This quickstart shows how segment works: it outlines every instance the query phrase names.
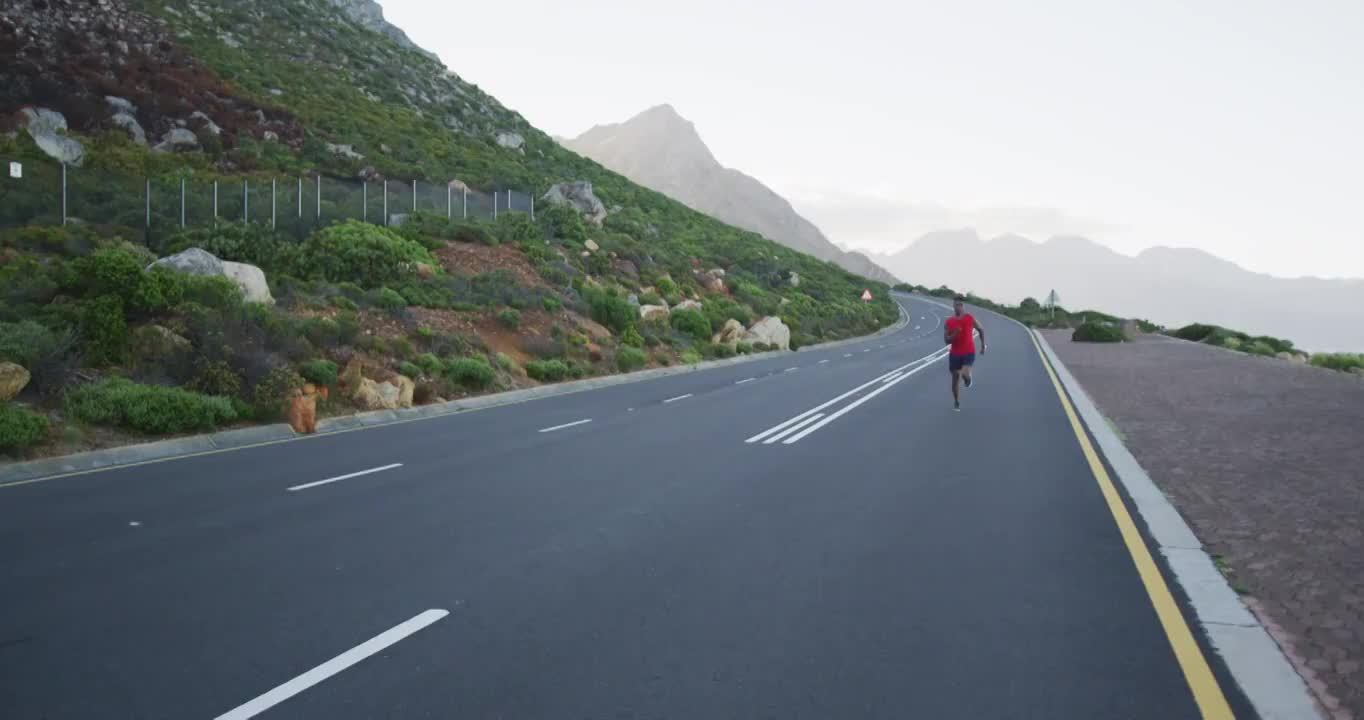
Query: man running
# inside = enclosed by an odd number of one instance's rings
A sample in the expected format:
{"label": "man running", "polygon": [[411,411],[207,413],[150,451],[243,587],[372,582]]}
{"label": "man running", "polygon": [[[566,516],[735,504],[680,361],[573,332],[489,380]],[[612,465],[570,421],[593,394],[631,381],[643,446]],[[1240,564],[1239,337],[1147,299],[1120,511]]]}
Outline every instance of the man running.
{"label": "man running", "polygon": [[986,349],[984,328],[971,314],[965,312],[964,297],[959,296],[954,299],[954,317],[947,319],[944,324],[944,343],[950,345],[949,356],[949,367],[952,377],[952,392],[954,400],[954,410],[960,411],[960,387],[963,382],[968,389],[972,383],[972,367],[974,363],[976,351],[973,332],[980,332],[980,355],[985,354]]}

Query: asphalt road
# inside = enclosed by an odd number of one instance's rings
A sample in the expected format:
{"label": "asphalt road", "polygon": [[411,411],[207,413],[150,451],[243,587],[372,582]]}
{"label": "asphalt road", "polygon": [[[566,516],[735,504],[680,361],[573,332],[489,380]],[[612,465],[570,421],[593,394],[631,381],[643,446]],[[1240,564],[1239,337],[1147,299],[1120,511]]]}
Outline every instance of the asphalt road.
{"label": "asphalt road", "polygon": [[[481,411],[0,489],[0,718],[1190,718],[1200,716],[1194,695],[1032,341],[1020,326],[981,313],[991,343],[959,413],[953,413],[940,331],[945,307],[903,297],[911,319],[901,332],[859,343]],[[1213,655],[1203,650],[1238,717],[1252,717]]]}

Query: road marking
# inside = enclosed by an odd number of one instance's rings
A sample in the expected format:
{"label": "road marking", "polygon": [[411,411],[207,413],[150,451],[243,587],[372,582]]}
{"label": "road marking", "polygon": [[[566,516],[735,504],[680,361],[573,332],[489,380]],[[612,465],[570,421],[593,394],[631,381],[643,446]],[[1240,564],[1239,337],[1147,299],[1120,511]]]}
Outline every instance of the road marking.
{"label": "road marking", "polygon": [[843,355],[844,358],[849,358],[853,356],[853,354],[852,353],[848,353]]}
{"label": "road marking", "polygon": [[1182,615],[1151,554],[1082,425],[1055,372],[1033,334],[1029,332],[1093,475],[1103,495],[1150,599],[1202,716],[1206,718],[1234,718],[1233,714],[1219,685]]}
{"label": "road marking", "polygon": [[800,369],[797,367],[791,367],[783,371],[784,373],[788,373],[797,371]]}
{"label": "road marking", "polygon": [[789,434],[800,430],[809,424],[815,422],[824,417],[822,413],[818,413],[769,437],[763,441],[763,444],[773,444]]}
{"label": "road marking", "polygon": [[356,477],[389,470],[396,468],[401,467],[403,463],[396,463],[388,465],[369,469],[322,480],[295,486],[287,488],[288,491],[299,491]]}
{"label": "road marking", "polygon": [[671,403],[692,397],[693,397],[693,394],[690,393],[682,395],[667,399],[663,401],[666,404]]}
{"label": "road marking", "polygon": [[757,378],[748,378],[736,382],[735,385],[740,385],[755,381]]}
{"label": "road marking", "polygon": [[879,376],[820,405],[783,422],[765,431],[747,439],[745,443],[753,443],[761,440],[794,424],[883,380],[888,376],[904,370],[922,362],[929,361],[944,350],[939,350]]}
{"label": "road marking", "polygon": [[446,617],[450,613],[442,609],[430,609],[333,658],[254,699],[218,717],[214,720],[247,720],[327,679]]}
{"label": "road marking", "polygon": [[936,361],[946,357],[945,349],[933,360],[925,363],[888,382],[884,382],[883,386],[869,393],[844,407],[815,424],[809,426],[799,433],[791,436],[784,440],[783,444],[789,445],[797,442],[825,426],[864,403],[930,366]]}
{"label": "road marking", "polygon": [[826,364],[830,362],[830,360],[829,359],[825,359],[820,361],[816,364]]}
{"label": "road marking", "polygon": [[589,423],[593,420],[589,418],[560,425],[553,426],[541,429],[537,432],[542,433],[546,433],[568,428]]}
{"label": "road marking", "polygon": [[893,375],[889,377],[882,381],[883,383],[887,383],[899,378],[903,374],[898,372]]}

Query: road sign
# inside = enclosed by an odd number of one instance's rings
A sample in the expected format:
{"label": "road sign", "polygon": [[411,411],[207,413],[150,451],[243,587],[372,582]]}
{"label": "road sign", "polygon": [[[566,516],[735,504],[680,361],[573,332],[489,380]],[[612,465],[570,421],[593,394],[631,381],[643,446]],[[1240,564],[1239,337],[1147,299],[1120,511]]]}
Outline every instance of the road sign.
{"label": "road sign", "polygon": [[861,299],[865,302],[870,302],[872,299],[872,295],[868,289],[864,289]]}
{"label": "road sign", "polygon": [[17,162],[10,162],[9,167],[9,173],[11,178],[22,178],[22,164]]}

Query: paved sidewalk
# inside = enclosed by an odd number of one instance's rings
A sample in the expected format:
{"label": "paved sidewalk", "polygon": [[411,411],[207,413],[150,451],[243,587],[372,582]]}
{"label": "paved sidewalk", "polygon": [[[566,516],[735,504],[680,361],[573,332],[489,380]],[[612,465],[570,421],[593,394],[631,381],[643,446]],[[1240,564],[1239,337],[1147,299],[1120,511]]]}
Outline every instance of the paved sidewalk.
{"label": "paved sidewalk", "polygon": [[1173,502],[1212,555],[1222,558],[1233,586],[1248,593],[1247,601],[1282,645],[1332,717],[1364,720],[1364,455],[1364,381],[1357,377],[1155,337],[1118,345],[1073,343],[1065,331],[1046,331],[1048,341],[1117,430],[1133,454]]}

